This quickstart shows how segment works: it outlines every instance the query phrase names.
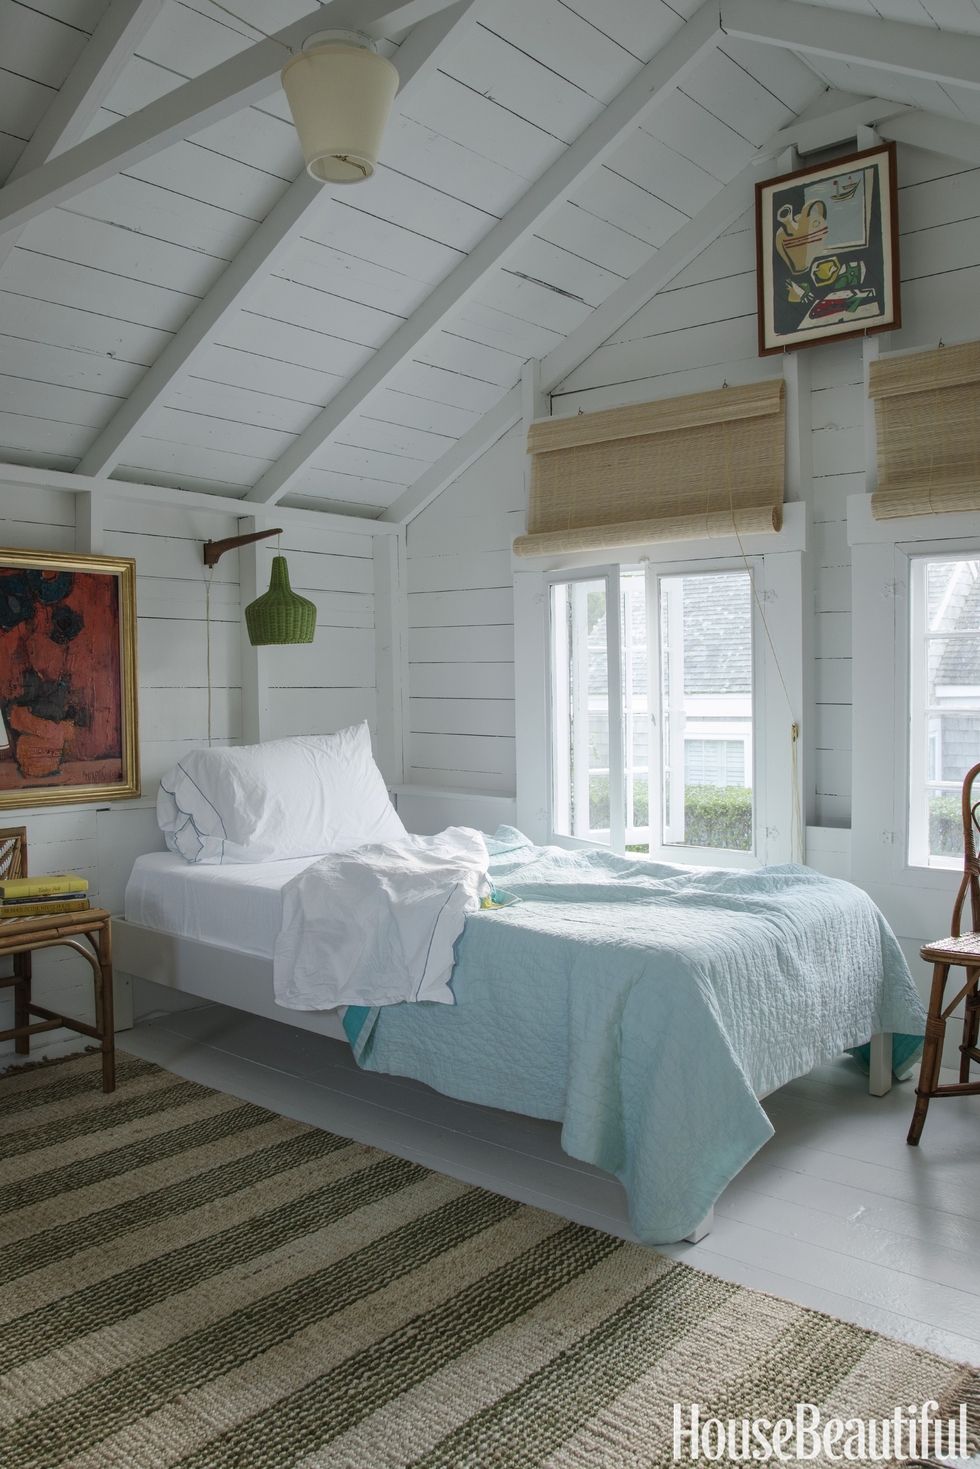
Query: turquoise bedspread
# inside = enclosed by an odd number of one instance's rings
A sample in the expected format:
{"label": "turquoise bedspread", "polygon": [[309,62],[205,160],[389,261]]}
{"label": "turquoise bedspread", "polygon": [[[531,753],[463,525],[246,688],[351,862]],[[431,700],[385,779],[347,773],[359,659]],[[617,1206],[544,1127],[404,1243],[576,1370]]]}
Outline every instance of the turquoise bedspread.
{"label": "turquoise bedspread", "polygon": [[492,882],[522,901],[469,917],[457,947],[453,983],[456,1005],[402,1004],[379,1010],[349,1009],[345,1021],[358,1061],[367,1069],[410,1076],[458,1098],[561,1122],[564,1151],[615,1174],[625,1186],[636,1236],[649,1244],[682,1239],[698,1225],[724,1187],[773,1133],[757,1097],[885,1031],[896,1032],[896,1066],[910,1059],[924,1030],[924,1011],[899,945],[879,911],[862,890],[798,866],[752,871],[680,868],[600,852],[535,847],[512,828],[501,828],[490,845]]}

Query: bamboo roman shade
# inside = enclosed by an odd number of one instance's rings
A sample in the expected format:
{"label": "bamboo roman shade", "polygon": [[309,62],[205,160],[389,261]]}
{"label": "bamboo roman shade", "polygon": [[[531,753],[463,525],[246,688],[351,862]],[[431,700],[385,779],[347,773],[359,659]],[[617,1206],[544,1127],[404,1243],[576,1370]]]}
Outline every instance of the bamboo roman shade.
{"label": "bamboo roman shade", "polygon": [[780,530],[782,518],[784,471],[783,383],[780,379],[563,419],[542,420],[531,425],[527,442],[532,461],[528,532],[514,542],[514,552],[521,556],[602,549],[658,541]]}
{"label": "bamboo roman shade", "polygon": [[872,512],[876,520],[933,513],[980,510],[980,341],[915,354],[881,358],[871,364],[869,391],[875,405],[878,463],[878,488],[872,497]]}

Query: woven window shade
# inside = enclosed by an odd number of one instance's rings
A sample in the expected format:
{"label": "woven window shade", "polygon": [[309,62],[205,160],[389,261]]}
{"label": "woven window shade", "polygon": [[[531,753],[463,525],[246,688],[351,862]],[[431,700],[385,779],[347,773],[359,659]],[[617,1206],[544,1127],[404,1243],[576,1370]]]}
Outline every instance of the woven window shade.
{"label": "woven window shade", "polygon": [[521,556],[595,550],[650,542],[780,530],[784,476],[784,425],[782,379],[530,425],[528,439],[532,463],[528,532],[514,541],[514,553]]}
{"label": "woven window shade", "polygon": [[980,341],[912,355],[879,359],[871,364],[869,392],[875,403],[879,487],[872,497],[872,516],[879,519],[947,512],[980,511]]}

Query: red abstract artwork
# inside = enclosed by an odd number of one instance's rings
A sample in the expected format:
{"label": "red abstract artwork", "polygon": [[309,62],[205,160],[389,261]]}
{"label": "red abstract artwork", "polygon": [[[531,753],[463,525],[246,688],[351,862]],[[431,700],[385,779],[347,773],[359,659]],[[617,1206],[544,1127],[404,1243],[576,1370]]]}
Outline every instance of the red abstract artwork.
{"label": "red abstract artwork", "polygon": [[112,574],[38,565],[5,564],[0,555],[0,792],[8,801],[17,791],[29,803],[32,792],[49,787],[85,788],[126,785],[132,780],[127,767],[124,653],[121,626],[120,576]]}

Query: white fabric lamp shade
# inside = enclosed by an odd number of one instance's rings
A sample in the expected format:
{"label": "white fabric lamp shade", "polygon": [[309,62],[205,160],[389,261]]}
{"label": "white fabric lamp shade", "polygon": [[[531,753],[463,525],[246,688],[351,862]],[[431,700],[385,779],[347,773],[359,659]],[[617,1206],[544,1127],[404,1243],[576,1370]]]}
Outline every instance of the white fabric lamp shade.
{"label": "white fabric lamp shade", "polygon": [[399,81],[398,72],[391,62],[366,47],[339,42],[314,44],[287,63],[280,76],[311,178],[324,182],[351,183],[372,177],[376,166],[383,133]]}

